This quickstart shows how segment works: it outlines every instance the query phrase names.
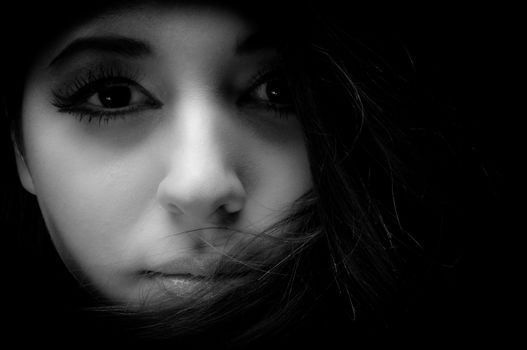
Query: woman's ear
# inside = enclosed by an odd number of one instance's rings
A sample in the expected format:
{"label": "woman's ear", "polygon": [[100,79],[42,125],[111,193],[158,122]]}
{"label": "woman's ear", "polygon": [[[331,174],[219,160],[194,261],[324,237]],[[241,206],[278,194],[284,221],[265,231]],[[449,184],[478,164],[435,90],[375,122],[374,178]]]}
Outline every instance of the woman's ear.
{"label": "woman's ear", "polygon": [[11,134],[11,138],[15,154],[16,161],[19,178],[23,187],[29,192],[35,195],[33,180],[26,162],[24,157],[20,150],[14,131],[12,129]]}

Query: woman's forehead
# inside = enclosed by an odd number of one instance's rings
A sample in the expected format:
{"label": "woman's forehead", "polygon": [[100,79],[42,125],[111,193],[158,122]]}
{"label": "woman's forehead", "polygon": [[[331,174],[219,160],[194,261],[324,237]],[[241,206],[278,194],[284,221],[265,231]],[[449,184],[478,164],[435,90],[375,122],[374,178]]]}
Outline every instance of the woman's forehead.
{"label": "woman's forehead", "polygon": [[48,51],[59,50],[67,44],[79,39],[96,36],[125,36],[155,44],[169,44],[191,46],[198,42],[207,42],[211,45],[218,46],[232,46],[238,44],[250,35],[255,29],[251,22],[245,19],[237,13],[220,7],[179,5],[138,5],[131,7],[123,7],[103,12],[92,18],[84,21],[66,32],[56,40]]}
{"label": "woman's forehead", "polygon": [[[41,6],[36,9],[38,13],[22,14],[16,11],[11,15],[15,18],[22,17],[29,27],[15,36],[6,34],[6,46],[13,52],[17,52],[21,55],[4,57],[8,66],[18,67],[24,72],[33,68],[40,62],[51,59],[70,42],[81,36],[96,32],[100,33],[113,31],[128,36],[134,34],[142,36],[162,33],[177,36],[183,32],[173,30],[184,23],[203,24],[201,30],[216,33],[219,28],[237,30],[240,37],[251,35],[252,31],[265,34],[267,42],[272,41],[274,47],[283,46],[288,43],[288,32],[293,30],[287,6],[277,11],[272,5],[261,8],[235,1],[214,1],[208,0],[186,1],[138,1],[92,0],[87,7],[82,4],[59,6],[57,1],[46,2],[46,6]],[[161,30],[159,24],[161,18],[169,18],[173,19]],[[175,21],[174,14],[179,14],[179,20]]]}
{"label": "woman's forehead", "polygon": [[216,30],[224,28],[235,30],[251,30],[251,24],[249,20],[231,9],[215,5],[184,5],[175,3],[171,5],[165,4],[146,4],[120,7],[102,12],[93,17],[86,20],[76,28],[75,32],[85,33],[105,31],[125,30],[129,33],[139,33],[143,31],[158,30],[162,27],[167,30],[173,29],[171,33],[176,34],[188,27],[202,27],[202,31]]}
{"label": "woman's forehead", "polygon": [[[77,25],[66,31],[47,46],[36,56],[31,71],[41,71],[51,69],[58,60],[66,62],[63,57],[78,58],[88,53],[101,52],[119,52],[122,58],[130,53],[129,58],[159,58],[190,62],[198,59],[204,62],[208,61],[205,57],[210,57],[211,63],[220,58],[229,59],[255,53],[264,57],[275,56],[277,44],[274,35],[255,25],[235,11],[217,6],[163,5],[139,5],[124,7],[103,12]],[[128,45],[135,42],[141,44],[140,52],[147,53],[141,56],[133,54],[137,49],[137,45]]]}

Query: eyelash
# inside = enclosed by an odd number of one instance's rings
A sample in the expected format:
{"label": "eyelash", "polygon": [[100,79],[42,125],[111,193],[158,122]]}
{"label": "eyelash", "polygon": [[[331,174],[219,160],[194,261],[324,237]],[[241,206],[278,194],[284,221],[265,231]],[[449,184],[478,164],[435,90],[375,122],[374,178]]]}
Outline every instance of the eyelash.
{"label": "eyelash", "polygon": [[[126,70],[121,67],[107,67],[103,66],[80,75],[71,83],[64,88],[52,91],[53,98],[52,105],[58,108],[59,112],[66,113],[76,116],[81,121],[86,117],[88,122],[95,120],[106,123],[119,118],[124,118],[129,114],[147,109],[157,109],[162,107],[162,103],[139,84],[138,74]],[[102,87],[119,85],[133,87],[139,90],[147,99],[148,103],[133,107],[129,106],[121,109],[110,110],[103,107],[99,110],[90,107],[82,106],[90,97],[99,92]],[[257,72],[248,85],[249,87],[236,102],[238,106],[246,106],[250,108],[264,108],[275,115],[280,119],[285,119],[292,111],[292,104],[282,105],[255,99],[253,95],[261,85],[282,77],[280,70],[275,67],[265,67]]]}
{"label": "eyelash", "polygon": [[263,69],[257,72],[253,78],[252,78],[246,93],[239,99],[238,105],[244,105],[242,104],[250,105],[252,104],[257,107],[263,107],[276,114],[279,119],[286,119],[293,111],[292,100],[291,104],[281,105],[274,103],[264,102],[266,101],[251,102],[252,97],[251,95],[256,92],[256,89],[263,84],[273,81],[273,78],[280,78],[284,79],[285,75],[281,71],[281,70],[275,67],[264,67]]}
{"label": "eyelash", "polygon": [[[86,117],[90,123],[94,118],[100,122],[108,122],[119,117],[123,118],[128,114],[149,108],[157,109],[161,107],[162,103],[158,100],[138,83],[140,80],[137,73],[130,72],[119,66],[101,66],[94,70],[90,70],[76,77],[75,80],[64,88],[52,91],[53,98],[52,105],[58,108],[60,112],[72,114],[82,120]],[[146,105],[116,110],[96,110],[81,105],[90,97],[97,93],[102,88],[112,84],[124,85],[137,88],[149,100]]]}

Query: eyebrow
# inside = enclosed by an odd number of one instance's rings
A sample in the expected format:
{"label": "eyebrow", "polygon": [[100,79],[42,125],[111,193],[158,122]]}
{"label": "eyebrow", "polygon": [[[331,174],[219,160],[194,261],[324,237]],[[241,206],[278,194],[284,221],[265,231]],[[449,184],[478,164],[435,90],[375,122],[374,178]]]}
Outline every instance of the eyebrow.
{"label": "eyebrow", "polygon": [[75,56],[90,51],[115,54],[132,58],[136,58],[148,55],[152,53],[152,49],[149,44],[143,41],[127,37],[119,36],[99,36],[97,37],[91,37],[79,38],[75,40],[68,45],[52,60],[48,66],[50,68],[61,64]]}
{"label": "eyebrow", "polygon": [[270,35],[260,32],[254,32],[242,40],[238,41],[235,50],[235,54],[240,55],[249,54],[259,50],[274,48],[278,45],[277,44]]}

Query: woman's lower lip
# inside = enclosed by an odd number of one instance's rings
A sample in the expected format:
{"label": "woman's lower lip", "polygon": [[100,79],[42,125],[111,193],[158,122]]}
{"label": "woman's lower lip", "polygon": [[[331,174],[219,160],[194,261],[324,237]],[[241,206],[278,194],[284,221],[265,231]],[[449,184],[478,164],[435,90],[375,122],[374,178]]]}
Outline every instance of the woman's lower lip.
{"label": "woman's lower lip", "polygon": [[162,282],[164,286],[168,288],[168,292],[172,293],[178,296],[189,297],[193,295],[201,288],[207,287],[210,282],[205,282],[203,278],[200,278],[192,276],[180,275],[164,275],[162,274],[155,278]]}
{"label": "woman's lower lip", "polygon": [[240,284],[240,279],[223,279],[219,280],[213,279],[207,279],[203,276],[185,275],[178,275],[158,274],[152,277],[151,277],[155,283],[160,283],[167,293],[173,296],[188,298],[196,297],[197,298],[209,298],[215,296],[229,288]]}

